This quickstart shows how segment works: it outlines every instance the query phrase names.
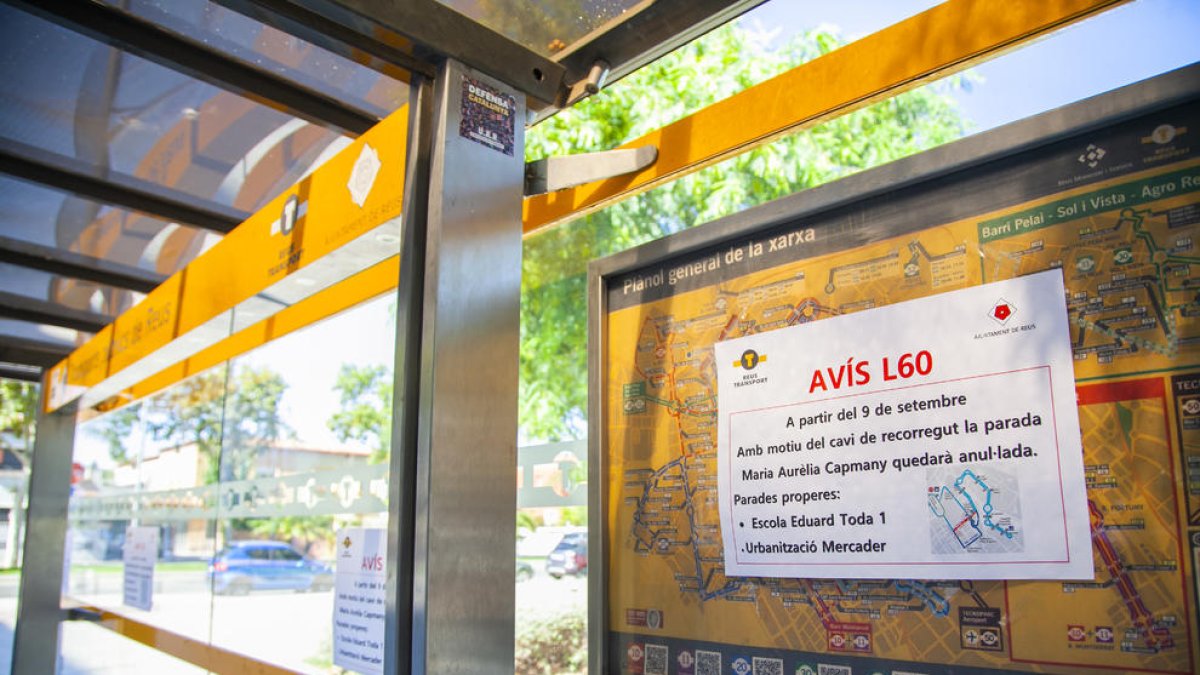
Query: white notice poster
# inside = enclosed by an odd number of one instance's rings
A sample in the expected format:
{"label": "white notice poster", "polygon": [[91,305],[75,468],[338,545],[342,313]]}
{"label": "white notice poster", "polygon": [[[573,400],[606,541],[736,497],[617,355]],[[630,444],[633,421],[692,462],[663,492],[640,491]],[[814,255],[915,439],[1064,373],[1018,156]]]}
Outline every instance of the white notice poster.
{"label": "white notice poster", "polygon": [[384,662],[386,551],[387,535],[385,529],[346,528],[337,532],[337,555],[333,617],[333,663],[343,668],[365,674],[383,673]]}
{"label": "white notice poster", "polygon": [[1093,579],[1093,559],[1062,272],[1052,270],[1025,277],[961,290],[716,344],[719,400],[718,482],[726,574],[733,576],[841,578],[1004,579]]}
{"label": "white notice poster", "polygon": [[149,611],[152,607],[153,576],[159,547],[159,531],[157,527],[145,526],[129,526],[126,531],[123,549],[123,605]]}

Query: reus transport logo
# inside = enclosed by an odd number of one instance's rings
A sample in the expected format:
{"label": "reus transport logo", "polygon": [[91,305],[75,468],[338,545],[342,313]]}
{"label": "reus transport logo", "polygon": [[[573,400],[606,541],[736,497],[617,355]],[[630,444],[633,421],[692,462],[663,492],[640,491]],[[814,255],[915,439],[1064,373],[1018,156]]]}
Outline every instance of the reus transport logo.
{"label": "reus transport logo", "polygon": [[739,360],[733,363],[734,367],[743,368],[747,370],[753,370],[761,363],[767,361],[767,354],[760,354],[751,348],[744,351]]}
{"label": "reus transport logo", "polygon": [[754,372],[759,366],[767,361],[767,355],[752,349],[745,349],[738,360],[733,362],[733,367],[745,371],[738,380],[733,381],[733,386],[738,387],[765,383],[768,378],[760,372]]}

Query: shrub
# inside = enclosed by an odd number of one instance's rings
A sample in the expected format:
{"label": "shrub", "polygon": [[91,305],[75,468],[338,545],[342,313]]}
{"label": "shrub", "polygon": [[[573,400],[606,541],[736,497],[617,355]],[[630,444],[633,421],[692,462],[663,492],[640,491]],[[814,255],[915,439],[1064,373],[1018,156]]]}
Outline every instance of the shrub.
{"label": "shrub", "polygon": [[535,618],[518,623],[515,651],[515,675],[554,675],[585,672],[587,665],[587,635],[586,620],[582,612],[576,611]]}

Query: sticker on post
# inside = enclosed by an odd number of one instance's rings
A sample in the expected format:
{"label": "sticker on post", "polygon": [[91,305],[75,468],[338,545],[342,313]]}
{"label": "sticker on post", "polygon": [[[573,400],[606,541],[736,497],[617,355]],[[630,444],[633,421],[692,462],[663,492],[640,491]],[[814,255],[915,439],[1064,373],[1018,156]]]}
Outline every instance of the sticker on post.
{"label": "sticker on post", "polygon": [[462,96],[459,134],[464,137],[513,157],[515,140],[515,117],[516,101],[514,97],[482,82],[463,76],[462,81]]}
{"label": "sticker on post", "polygon": [[844,578],[1041,579],[1092,579],[1093,561],[1071,350],[1061,271],[1050,271],[724,342],[715,345],[719,403],[718,488],[726,572],[732,576]]}

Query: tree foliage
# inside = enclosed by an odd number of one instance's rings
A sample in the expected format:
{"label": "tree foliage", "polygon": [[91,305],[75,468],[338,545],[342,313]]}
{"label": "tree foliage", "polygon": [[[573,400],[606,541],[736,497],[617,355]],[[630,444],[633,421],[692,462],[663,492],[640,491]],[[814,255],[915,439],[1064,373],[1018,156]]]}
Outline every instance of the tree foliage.
{"label": "tree foliage", "polygon": [[128,442],[141,420],[142,403],[138,402],[118,409],[108,414],[100,425],[93,428],[92,433],[98,436],[105,441],[110,456],[115,462],[122,463],[132,461],[133,457],[129,453]]}
{"label": "tree foliage", "polygon": [[[587,394],[586,349],[586,263],[631,247],[866,168],[891,161],[962,136],[964,125],[951,98],[941,90],[927,87],[897,96],[780,140],[527,240],[523,261],[520,420],[524,438],[558,441],[583,435]],[[532,129],[527,136],[527,159],[609,149],[836,48],[841,42],[828,31],[810,31],[780,49],[768,49],[765,37],[730,24],[657,61],[596,96]]]}
{"label": "tree foliage", "polygon": [[4,379],[0,379],[0,432],[10,433],[20,440],[21,447],[3,448],[6,450],[15,452],[27,467],[35,436],[39,388],[33,383]]}
{"label": "tree foliage", "polygon": [[391,369],[382,365],[359,366],[352,364],[342,364],[334,388],[339,394],[341,408],[328,419],[327,424],[341,442],[356,441],[368,445],[372,451],[369,461],[376,463],[385,460],[390,449],[392,422],[393,381]]}
{"label": "tree foliage", "polygon": [[148,438],[178,446],[194,443],[205,461],[204,484],[253,478],[256,454],[264,447],[289,435],[291,431],[282,418],[281,404],[287,385],[282,375],[268,368],[242,367],[226,386],[226,368],[215,369],[186,380],[147,400],[112,413],[94,431],[107,442],[110,454],[117,461],[125,462],[133,460],[128,447],[128,439],[138,424],[143,425]]}

